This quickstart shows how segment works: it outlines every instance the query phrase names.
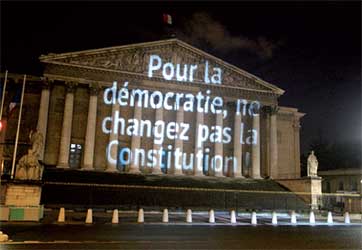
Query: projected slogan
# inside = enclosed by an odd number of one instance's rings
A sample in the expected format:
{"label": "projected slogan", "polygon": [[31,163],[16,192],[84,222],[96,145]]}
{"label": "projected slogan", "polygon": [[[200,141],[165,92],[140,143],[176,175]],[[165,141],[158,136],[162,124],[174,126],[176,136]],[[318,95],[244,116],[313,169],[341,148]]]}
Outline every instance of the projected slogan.
{"label": "projected slogan", "polygon": [[[120,148],[117,157],[111,154],[113,147],[119,148],[119,140],[110,141],[106,149],[107,161],[116,165],[117,161],[124,166],[132,163],[144,167],[153,167],[158,166],[169,169],[173,167],[177,169],[192,170],[195,165],[198,171],[211,168],[216,172],[220,172],[231,164],[235,170],[237,166],[237,159],[233,156],[214,155],[210,157],[207,151],[201,148],[206,142],[227,144],[231,143],[233,138],[233,132],[231,127],[205,124],[197,124],[196,131],[198,135],[196,140],[190,137],[191,126],[188,121],[179,122],[175,121],[167,122],[160,120],[153,121],[133,118],[125,119],[119,111],[115,111],[112,115],[104,118],[102,122],[102,131],[106,134],[114,133],[118,135],[135,136],[146,138],[153,138],[154,144],[160,145],[159,149],[149,149],[137,148],[133,149],[126,147]],[[124,82],[119,89],[116,80],[111,87],[105,89],[103,98],[105,105],[114,105],[167,110],[176,112],[181,109],[185,112],[197,112],[205,114],[221,115],[224,120],[230,116],[227,109],[223,109],[224,101],[221,96],[213,96],[210,90],[196,93],[163,92],[139,88],[135,89],[129,89],[129,82]],[[196,71],[203,68],[204,83],[222,85],[222,70],[217,67],[212,67],[207,60],[202,68],[198,65],[176,64],[169,62],[164,62],[160,56],[151,54],[148,66],[148,77],[152,79],[156,74],[161,75],[166,80],[172,80],[188,82],[194,82]],[[259,116],[260,105],[259,101],[248,101],[244,99],[237,99],[235,115],[246,116]],[[258,141],[258,131],[254,129],[247,129],[242,121],[239,125],[240,131],[240,137],[236,138],[240,144],[256,145]],[[195,148],[200,148],[196,153],[187,153],[172,145],[163,145],[166,139],[185,141],[195,140]],[[167,161],[163,162],[164,155],[167,154]]]}

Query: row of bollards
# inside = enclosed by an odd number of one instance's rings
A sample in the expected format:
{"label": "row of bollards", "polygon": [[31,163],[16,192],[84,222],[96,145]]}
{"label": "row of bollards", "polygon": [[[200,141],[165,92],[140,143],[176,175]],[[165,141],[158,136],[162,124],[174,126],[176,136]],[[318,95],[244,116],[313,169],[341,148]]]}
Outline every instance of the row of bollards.
{"label": "row of bollards", "polygon": [[[65,223],[65,208],[60,208],[58,218],[58,223]],[[92,209],[88,209],[85,222],[87,224],[93,224],[93,216]],[[112,217],[112,224],[119,224],[119,213],[118,209],[114,209]],[[141,207],[138,212],[137,221],[139,223],[144,223],[144,211]],[[168,208],[163,210],[162,223],[169,223],[169,219]],[[186,215],[186,223],[192,223],[192,210],[187,208]],[[297,216],[295,212],[296,211],[292,211],[290,217],[290,223],[296,225],[297,223]],[[237,223],[235,210],[231,210],[230,217],[230,223],[234,224]],[[215,213],[212,208],[209,212],[209,223],[215,223]],[[251,213],[251,225],[257,225],[257,215],[255,211]],[[309,215],[309,224],[312,225],[316,223],[315,215],[312,210]],[[274,210],[272,213],[272,225],[278,225],[278,219],[277,214]],[[332,212],[328,212],[327,219],[327,224],[332,224],[334,223],[333,219]],[[350,217],[348,212],[345,212],[344,217],[344,223],[350,224]]]}

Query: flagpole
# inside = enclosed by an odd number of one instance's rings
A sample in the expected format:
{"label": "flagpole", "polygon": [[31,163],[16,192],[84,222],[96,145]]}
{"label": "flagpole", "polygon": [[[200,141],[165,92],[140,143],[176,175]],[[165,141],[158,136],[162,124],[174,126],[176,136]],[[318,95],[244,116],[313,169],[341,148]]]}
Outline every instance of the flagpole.
{"label": "flagpole", "polygon": [[3,110],[5,95],[6,88],[7,82],[7,78],[8,72],[6,69],[5,76],[4,85],[3,89],[2,98],[0,112],[0,122],[2,119]]}
{"label": "flagpole", "polygon": [[11,179],[13,179],[14,178],[15,166],[17,152],[17,148],[18,144],[19,134],[21,119],[22,113],[23,101],[25,88],[26,78],[26,73],[24,76],[22,88],[21,100],[20,105],[18,121],[17,127],[17,131],[16,135],[14,151],[13,156],[12,166],[11,173]]}
{"label": "flagpole", "polygon": [[[0,111],[0,120],[1,124],[0,126],[2,126],[1,130],[5,129],[3,127],[4,124],[2,123],[3,105],[4,107],[5,94],[7,82],[8,71],[6,69],[5,74],[4,85],[2,91],[2,95]],[[4,147],[2,138],[3,139],[6,136],[1,135],[0,148],[0,184],[1,186],[1,178],[3,171],[3,145]],[[4,133],[3,131],[0,132]]]}

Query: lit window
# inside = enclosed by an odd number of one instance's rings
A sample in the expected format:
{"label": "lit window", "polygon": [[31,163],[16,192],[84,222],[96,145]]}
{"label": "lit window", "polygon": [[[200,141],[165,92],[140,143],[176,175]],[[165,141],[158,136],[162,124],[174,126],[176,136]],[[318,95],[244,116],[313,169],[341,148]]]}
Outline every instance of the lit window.
{"label": "lit window", "polygon": [[205,147],[204,149],[203,162],[202,161],[203,165],[203,174],[207,176],[209,175],[209,164],[208,159],[210,158],[209,155],[210,149],[209,147]]}
{"label": "lit window", "polygon": [[70,146],[69,163],[70,168],[80,168],[81,163],[82,149],[82,145],[80,144],[76,144],[72,143]]}
{"label": "lit window", "polygon": [[169,158],[168,160],[169,152],[172,150],[167,150],[163,149],[161,159],[161,170],[165,175],[167,172],[167,165]]}

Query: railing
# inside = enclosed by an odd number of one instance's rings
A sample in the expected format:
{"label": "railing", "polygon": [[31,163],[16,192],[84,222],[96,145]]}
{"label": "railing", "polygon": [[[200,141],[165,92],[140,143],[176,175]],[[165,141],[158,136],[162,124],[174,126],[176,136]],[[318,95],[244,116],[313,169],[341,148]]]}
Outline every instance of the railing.
{"label": "railing", "polygon": [[344,194],[342,193],[325,193],[319,197],[320,203],[320,207],[321,209],[335,212],[344,213],[342,212],[358,213],[362,213],[362,198],[361,194],[355,193]]}

